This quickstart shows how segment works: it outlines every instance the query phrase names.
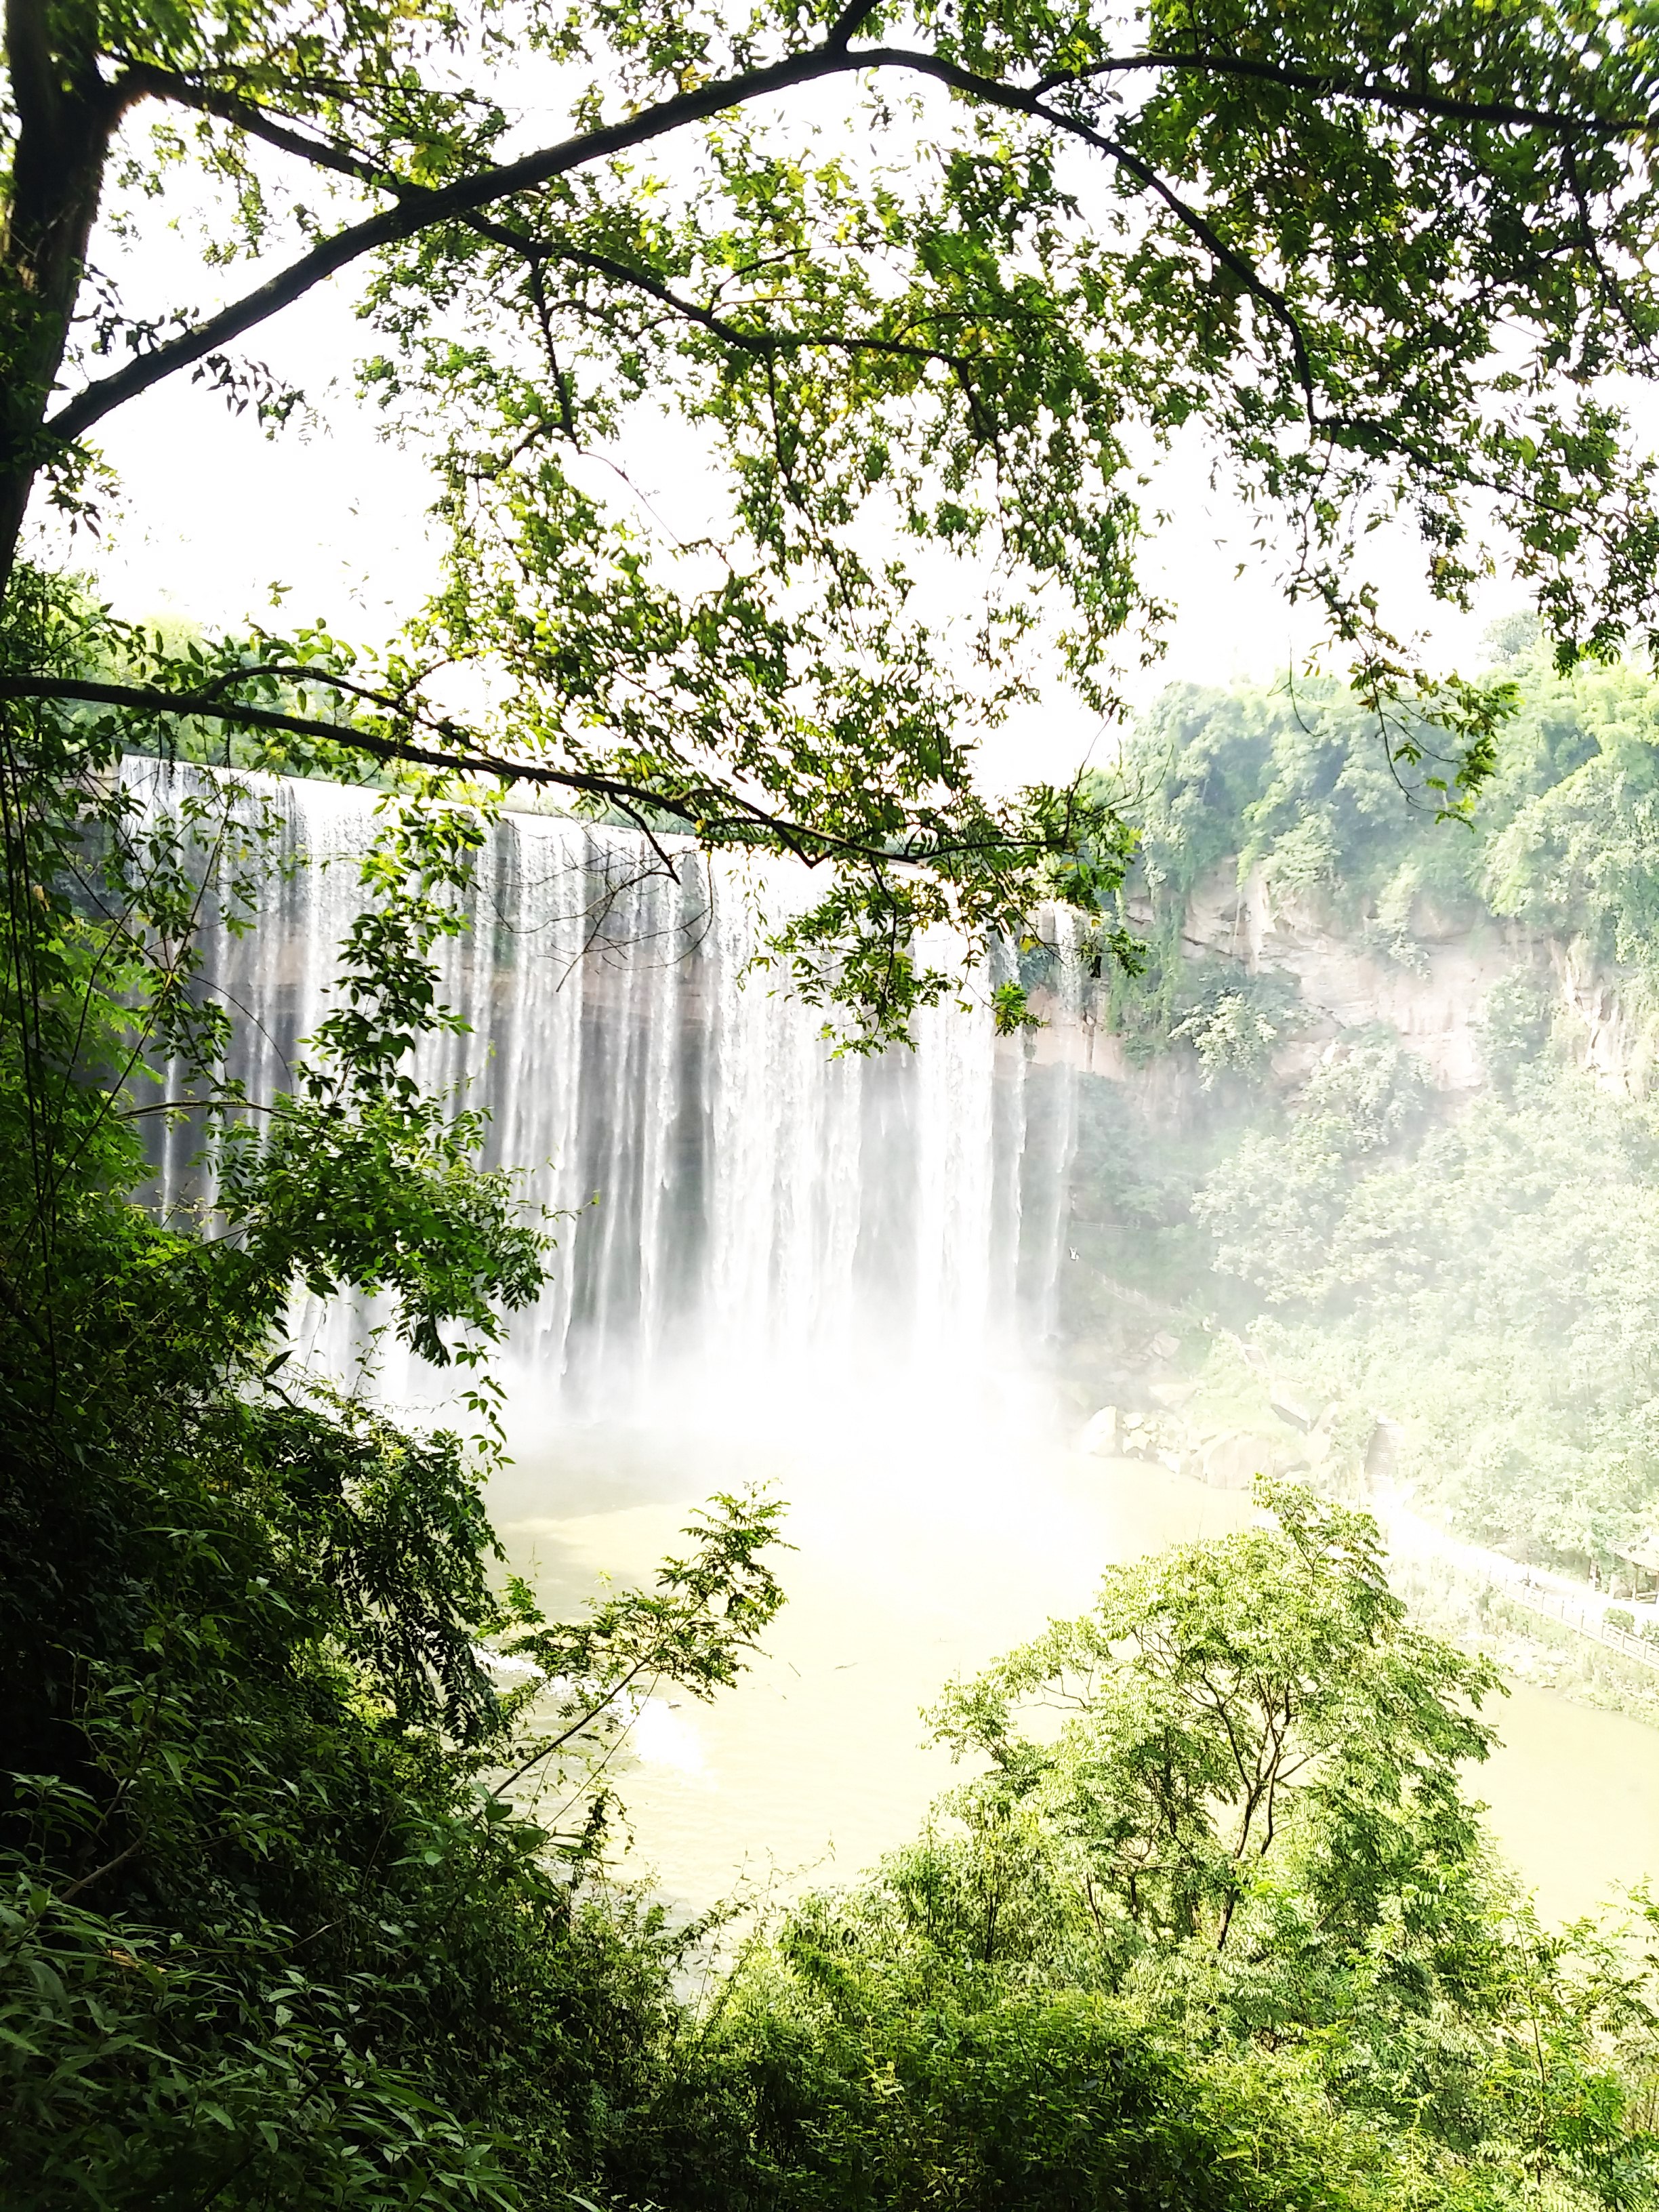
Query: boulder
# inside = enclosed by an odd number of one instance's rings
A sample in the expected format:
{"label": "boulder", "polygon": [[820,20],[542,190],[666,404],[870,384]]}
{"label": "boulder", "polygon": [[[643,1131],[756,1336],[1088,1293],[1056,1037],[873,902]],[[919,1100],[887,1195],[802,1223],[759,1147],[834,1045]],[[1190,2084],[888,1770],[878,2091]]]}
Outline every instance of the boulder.
{"label": "boulder", "polygon": [[1160,1428],[1156,1419],[1147,1415],[1133,1413],[1126,1417],[1121,1428],[1119,1449],[1121,1456],[1151,1461],[1155,1459],[1160,1442]]}
{"label": "boulder", "polygon": [[1249,1490],[1257,1473],[1268,1471],[1273,1462],[1270,1449],[1257,1436],[1226,1431],[1205,1442],[1199,1454],[1202,1479],[1207,1486],[1224,1490]]}
{"label": "boulder", "polygon": [[1274,1386],[1269,1395],[1269,1403],[1272,1410],[1280,1419],[1305,1434],[1314,1429],[1320,1418],[1320,1409],[1307,1404],[1280,1386]]}
{"label": "boulder", "polygon": [[1111,1457],[1120,1455],[1122,1443],[1121,1423],[1118,1407],[1107,1406],[1099,1409],[1091,1419],[1083,1431],[1079,1443],[1081,1451],[1094,1455]]}

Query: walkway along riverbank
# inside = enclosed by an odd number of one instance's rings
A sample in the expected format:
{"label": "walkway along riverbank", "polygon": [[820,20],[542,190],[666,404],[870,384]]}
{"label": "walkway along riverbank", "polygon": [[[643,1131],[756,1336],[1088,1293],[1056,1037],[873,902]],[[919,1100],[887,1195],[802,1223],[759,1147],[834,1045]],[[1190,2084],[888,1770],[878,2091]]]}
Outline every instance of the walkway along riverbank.
{"label": "walkway along riverbank", "polygon": [[1528,1610],[1554,1620],[1655,1672],[1659,1672],[1659,1638],[1638,1635],[1607,1617],[1609,1611],[1627,1610],[1653,1618],[1656,1629],[1659,1629],[1659,1619],[1651,1607],[1621,1607],[1620,1602],[1549,1571],[1524,1565],[1496,1552],[1458,1541],[1448,1536],[1393,1497],[1378,1496],[1373,1508],[1386,1533],[1390,1551],[1405,1559],[1440,1559],[1470,1579],[1501,1589],[1506,1597]]}

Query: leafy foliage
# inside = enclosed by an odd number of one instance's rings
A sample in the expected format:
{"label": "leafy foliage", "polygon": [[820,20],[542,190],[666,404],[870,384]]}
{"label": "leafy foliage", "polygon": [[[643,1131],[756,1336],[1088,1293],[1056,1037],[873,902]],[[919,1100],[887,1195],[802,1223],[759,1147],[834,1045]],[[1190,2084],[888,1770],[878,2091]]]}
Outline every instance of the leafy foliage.
{"label": "leafy foliage", "polygon": [[1196,1054],[1205,1087],[1211,1087],[1224,1073],[1249,1076],[1260,1073],[1269,1063],[1273,1050],[1305,1024],[1294,980],[1273,970],[1260,975],[1231,974],[1224,968],[1200,979],[1169,1031],[1170,1041],[1189,1042]]}
{"label": "leafy foliage", "polygon": [[[952,1749],[989,1756],[990,1773],[968,1792],[976,1820],[1030,1814],[1045,1832],[1077,1839],[1078,1871],[1104,1943],[1125,1953],[1199,1939],[1224,1953],[1238,1918],[1267,1902],[1279,1860],[1296,1863],[1316,1925],[1338,1946],[1362,1940],[1401,1884],[1416,1885],[1441,1854],[1468,1857],[1475,1835],[1457,1793],[1460,1763],[1485,1756],[1491,1734],[1461,1710],[1496,1686],[1491,1670],[1409,1629],[1387,1583],[1376,1526],[1292,1485],[1264,1491],[1279,1526],[1108,1571],[1095,1614],[1061,1624],[947,1699],[934,1721]],[[1023,1735],[1016,1716],[1039,1705],[1059,1711],[1063,1726],[1053,1742]]]}
{"label": "leafy foliage", "polygon": [[[138,743],[218,732],[356,775],[399,763],[459,785],[523,781],[720,849],[790,853],[823,872],[825,896],[777,936],[778,966],[858,1043],[889,1038],[961,982],[961,968],[914,950],[928,926],[1014,933],[1054,879],[1119,880],[1131,842],[1121,817],[1080,786],[990,798],[975,782],[975,742],[1060,678],[1090,715],[1116,713],[1115,657],[1155,649],[1163,612],[1138,574],[1146,458],[1199,430],[1246,502],[1285,526],[1293,592],[1317,601],[1390,763],[1437,809],[1462,813],[1496,770],[1513,684],[1425,671],[1389,627],[1362,556],[1371,530],[1412,528],[1432,592],[1462,605],[1496,547],[1533,594],[1559,666],[1608,659],[1652,628],[1656,530],[1649,475],[1611,386],[1652,375],[1651,37],[1619,8],[1487,9],[1009,7],[958,16],[933,4],[571,11],[536,0],[362,6],[313,17],[279,5],[95,7],[18,8],[8,43],[0,276],[0,586],[8,591],[31,497],[95,524],[102,495],[98,426],[164,380],[187,375],[276,434],[313,406],[241,348],[325,281],[348,278],[368,330],[359,396],[431,461],[443,562],[438,589],[372,651],[317,626],[203,641],[100,630],[64,661],[27,653],[0,672],[0,696],[119,710]],[[156,313],[123,246],[185,207],[222,303]],[[638,489],[665,433],[708,487],[662,513]],[[550,90],[565,135],[536,146]]]}
{"label": "leafy foliage", "polygon": [[1286,1313],[1279,1354],[1403,1421],[1401,1474],[1423,1481],[1472,1535],[1587,1563],[1643,1530],[1652,1512],[1651,1379],[1645,1352],[1655,1305],[1651,1265],[1655,1131],[1650,1111],[1601,1096],[1587,1077],[1547,1068],[1516,1076],[1510,1097],[1483,1099],[1454,1127],[1431,1130],[1418,1148],[1346,1171],[1328,1153],[1289,1152],[1265,1137],[1247,1138],[1206,1189],[1200,1206],[1222,1235],[1222,1262],[1258,1286]]}
{"label": "leafy foliage", "polygon": [[[499,1580],[473,1446],[404,1429],[294,1374],[283,1322],[295,1287],[389,1292],[403,1338],[429,1360],[477,1364],[549,1261],[507,1178],[477,1173],[477,1117],[415,1086],[410,1047],[445,1024],[433,948],[456,927],[483,823],[513,781],[723,851],[790,854],[823,872],[823,896],[774,939],[773,961],[862,1048],[962,985],[925,947],[942,924],[972,957],[1055,893],[1088,910],[1097,955],[1133,965],[1120,891],[1135,839],[1098,789],[979,790],[973,748],[1058,668],[1087,711],[1114,713],[1112,653],[1159,621],[1136,575],[1139,456],[1199,426],[1247,497],[1285,518],[1381,743],[1363,770],[1335,700],[1306,759],[1270,714],[1245,735],[1285,775],[1255,828],[1286,886],[1325,886],[1397,772],[1436,813],[1516,776],[1494,901],[1528,915],[1589,899],[1615,951],[1643,937],[1643,753],[1610,732],[1570,799],[1496,742],[1518,704],[1512,679],[1434,678],[1389,631],[1354,550],[1371,526],[1414,520],[1435,592],[1462,604],[1486,557],[1468,514],[1485,504],[1543,613],[1559,679],[1651,629],[1656,520],[1607,380],[1651,374],[1653,41],[1628,14],[1402,10],[723,10],[18,5],[8,8],[0,318],[0,2051],[9,2110],[0,2183],[20,2204],[863,2203],[1258,2205],[1488,2202],[1536,2184],[1632,2202],[1649,2181],[1613,2044],[1646,1999],[1484,1918],[1474,1832],[1451,1780],[1479,1675],[1401,1630],[1364,1528],[1282,1498],[1285,1536],[1112,1589],[1110,1616],[1073,1639],[1117,1691],[1054,1750],[1017,1737],[994,1688],[957,1698],[959,1739],[1000,1752],[959,1838],[848,1903],[806,1911],[694,2020],[672,1993],[688,1942],[597,1874],[612,1753],[653,1680],[710,1693],[739,1668],[777,1605],[770,1503],[722,1498],[654,1585],[554,1626]],[[98,424],[180,373],[277,429],[307,404],[237,349],[267,319],[349,270],[371,334],[363,390],[436,471],[441,582],[374,651],[315,626],[213,639],[127,625],[16,555],[32,500],[99,522]],[[224,1073],[234,1017],[197,971],[201,917],[258,927],[275,862],[256,792],[228,773],[147,819],[118,773],[141,750],[380,782],[386,797],[327,1013],[280,1095],[250,1097]],[[1258,1068],[1288,1023],[1288,998],[1182,985],[1166,916],[1148,988],[1210,1066]],[[132,294],[116,246],[189,197],[214,270],[261,264],[222,307],[156,316]],[[204,1129],[201,1212],[161,1224],[143,1205],[145,1117],[189,1112]],[[629,474],[657,414],[709,473],[707,514],[653,517]],[[1228,1727],[1249,1725],[1279,1857],[1249,1856]],[[1409,1085],[1366,1073],[1333,1121],[1372,1109],[1380,1194]],[[526,154],[518,83],[568,100],[570,137]],[[507,1796],[533,1771],[571,1800],[544,1826]],[[1027,1936],[1005,1960],[982,1905],[997,1892]],[[807,87],[843,103],[821,138],[799,117]],[[1376,916],[1406,954],[1409,899],[1394,890]],[[1048,1680],[1030,1653],[1002,1670],[1003,1693]],[[1185,831],[1153,822],[1146,884]],[[1231,1672],[1215,1712],[1193,1696],[1208,1663]]]}
{"label": "leafy foliage", "polygon": [[[410,1341],[472,1360],[547,1260],[503,1181],[471,1168],[478,1123],[406,1080],[408,1044],[447,1016],[431,977],[472,819],[390,793],[334,999],[282,1098],[252,1101],[222,1079],[228,1023],[192,968],[195,921],[213,901],[258,927],[270,864],[257,803],[210,779],[174,817],[140,815],[107,769],[115,734],[93,716],[42,714],[12,753],[31,803],[13,838],[3,1158],[3,1651],[0,2053],[9,2115],[0,2185],[18,2203],[436,2206],[902,2207],[934,2197],[970,2206],[1495,2206],[1543,2184],[1582,2203],[1640,2202],[1651,2159],[1639,2115],[1650,1997],[1632,1954],[1589,1934],[1546,1939],[1504,1897],[1457,1774],[1483,1747],[1486,1670],[1405,1626],[1364,1519],[1285,1490],[1271,1530],[1109,1576],[1097,1616],[1060,1626],[940,1708],[948,1739],[990,1761],[937,1831],[845,1899],[810,1900],[693,2007],[678,1991],[700,1936],[605,1877],[617,1764],[641,1700],[665,1682],[701,1697],[733,1679],[779,1605],[774,1502],[717,1498],[653,1583],[550,1624],[500,1568],[479,1492],[480,1453],[453,1433],[416,1434],[295,1372],[282,1332],[293,1284],[389,1289]],[[1410,1073],[1380,1047],[1326,1069],[1327,1149],[1386,1164],[1413,1127]],[[142,1103],[204,1115],[216,1214],[161,1223],[140,1203]],[[1076,1706],[1060,1737],[1024,1727],[1018,1707],[1062,1690]]]}
{"label": "leafy foliage", "polygon": [[[1274,1523],[1107,1573],[1098,1604],[946,1694],[934,1723],[978,1768],[927,1833],[849,1891],[807,1899],[740,1970],[703,2042],[702,2062],[764,2156],[780,2205],[905,2204],[939,2195],[963,2204],[1494,2205],[1543,2196],[1576,2205],[1640,2203],[1651,2193],[1655,2146],[1645,2097],[1654,2063],[1650,1929],[1640,1920],[1627,1943],[1584,1927],[1547,1936],[1492,1866],[1462,1776],[1492,1738],[1477,1710],[1495,1683],[1489,1668],[1409,1627],[1382,1577],[1377,1531],[1366,1518],[1281,1484],[1265,1492]],[[708,2202],[755,2201],[702,2142],[685,2162],[709,2178]]]}
{"label": "leafy foliage", "polygon": [[[476,1169],[480,1118],[416,1089],[407,1058],[420,1035],[452,1019],[436,997],[432,945],[450,930],[478,815],[389,795],[326,1013],[278,1095],[252,1099],[223,1072],[236,1011],[216,1001],[197,969],[202,916],[258,927],[277,860],[258,794],[232,779],[185,784],[174,809],[147,812],[114,770],[122,732],[106,715],[9,709],[0,1010],[0,1534],[1,2042],[8,2116],[0,2180],[8,2203],[501,2205],[593,2179],[619,2109],[647,2094],[684,1936],[590,1880],[625,1698],[671,1680],[699,1695],[732,1677],[782,1596],[761,1556],[776,1530],[775,1504],[722,1498],[654,1593],[617,1594],[586,1620],[554,1627],[502,1577],[479,1485],[491,1461],[492,1382],[470,1386],[483,1440],[410,1432],[294,1364],[284,1330],[294,1289],[389,1291],[398,1330],[432,1360],[474,1363],[541,1281],[549,1249],[505,1177]],[[163,1220],[144,1205],[146,1120],[192,1113],[204,1129],[204,1203]],[[590,1811],[559,1841],[507,1796],[552,1706],[567,1787]],[[8,603],[36,652],[80,647],[80,603],[31,576]],[[501,1691],[502,1639],[564,1670],[555,1686],[525,1660],[517,1692]]]}

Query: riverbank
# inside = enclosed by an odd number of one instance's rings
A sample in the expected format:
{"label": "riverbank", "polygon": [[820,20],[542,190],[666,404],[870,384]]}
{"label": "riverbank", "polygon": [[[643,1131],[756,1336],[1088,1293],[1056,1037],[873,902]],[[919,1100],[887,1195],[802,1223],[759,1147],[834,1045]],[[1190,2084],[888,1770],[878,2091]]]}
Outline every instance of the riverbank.
{"label": "riverbank", "polygon": [[1397,1495],[1385,1487],[1371,1505],[1389,1538],[1391,1579],[1425,1627],[1494,1658],[1507,1674],[1565,1698],[1659,1727],[1659,1643],[1624,1632],[1616,1616],[1631,1610],[1607,1595],[1546,1568],[1524,1567],[1499,1553],[1454,1539],[1418,1514]]}

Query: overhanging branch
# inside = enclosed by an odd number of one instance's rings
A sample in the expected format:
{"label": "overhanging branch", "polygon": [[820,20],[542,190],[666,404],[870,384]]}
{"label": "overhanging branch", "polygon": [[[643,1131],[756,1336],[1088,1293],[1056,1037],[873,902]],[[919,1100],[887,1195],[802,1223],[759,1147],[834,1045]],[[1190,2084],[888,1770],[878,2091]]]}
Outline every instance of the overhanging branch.
{"label": "overhanging branch", "polygon": [[1135,174],[1288,327],[1301,356],[1301,339],[1287,303],[1129,148],[1045,103],[1045,95],[1117,70],[1168,69],[1266,78],[1317,97],[1345,97],[1401,112],[1602,138],[1646,133],[1650,122],[1571,117],[1508,103],[1473,101],[1358,81],[1353,82],[1202,52],[1133,55],[1037,79],[1029,88],[1005,83],[924,52],[892,48],[850,49],[849,39],[870,10],[854,0],[831,29],[829,41],[769,65],[697,87],[627,118],[434,190],[405,185],[355,152],[292,130],[256,107],[161,71],[132,71],[131,89],[213,112],[295,155],[397,195],[394,205],[338,231],[241,300],[79,392],[45,426],[53,437],[70,443],[125,402],[235,340],[366,255],[449,220],[468,221],[501,201],[735,107],[836,75],[886,70],[930,76],[965,97],[1014,112],[1079,137]]}
{"label": "overhanging branch", "polygon": [[[678,815],[694,828],[698,817],[693,802],[642,793],[636,787],[586,772],[493,755],[471,748],[441,750],[343,722],[228,699],[215,686],[193,693],[169,693],[137,686],[70,678],[0,676],[0,700],[39,700],[109,706],[150,716],[184,720],[210,720],[277,734],[320,740],[368,754],[379,760],[570,790],[579,794],[638,805],[643,804]],[[361,687],[345,687],[362,696]]]}
{"label": "overhanging branch", "polygon": [[[648,813],[668,814],[703,842],[775,845],[809,867],[840,859],[879,868],[896,866],[925,870],[963,855],[970,846],[942,839],[913,850],[810,827],[722,787],[665,793],[598,773],[488,752],[465,743],[441,749],[347,723],[228,699],[216,685],[189,694],[80,678],[0,675],[0,701],[51,701],[116,708],[154,719],[214,720],[228,726],[322,741],[385,762],[565,791],[616,806],[649,835]],[[974,851],[1005,850],[1036,856],[1041,841],[1012,833],[978,841]],[[329,676],[307,670],[307,681],[328,684]],[[369,697],[362,686],[342,684],[355,696]]]}
{"label": "overhanging branch", "polygon": [[823,77],[861,68],[862,58],[817,47],[771,66],[701,87],[627,119],[436,189],[406,194],[390,208],[337,232],[241,300],[87,387],[59,410],[45,426],[49,434],[70,443],[125,402],[245,334],[366,255],[450,220],[463,220],[501,201],[735,107]]}
{"label": "overhanging branch", "polygon": [[1249,58],[1194,50],[1175,50],[1107,58],[1081,70],[1049,73],[1035,88],[1042,94],[1114,75],[1170,70],[1262,82],[1322,99],[1340,99],[1413,117],[1538,131],[1558,137],[1609,140],[1648,133],[1654,126],[1651,120],[1576,116],[1501,100],[1483,100],[1396,86],[1379,80],[1346,77],[1334,72],[1316,72]]}

